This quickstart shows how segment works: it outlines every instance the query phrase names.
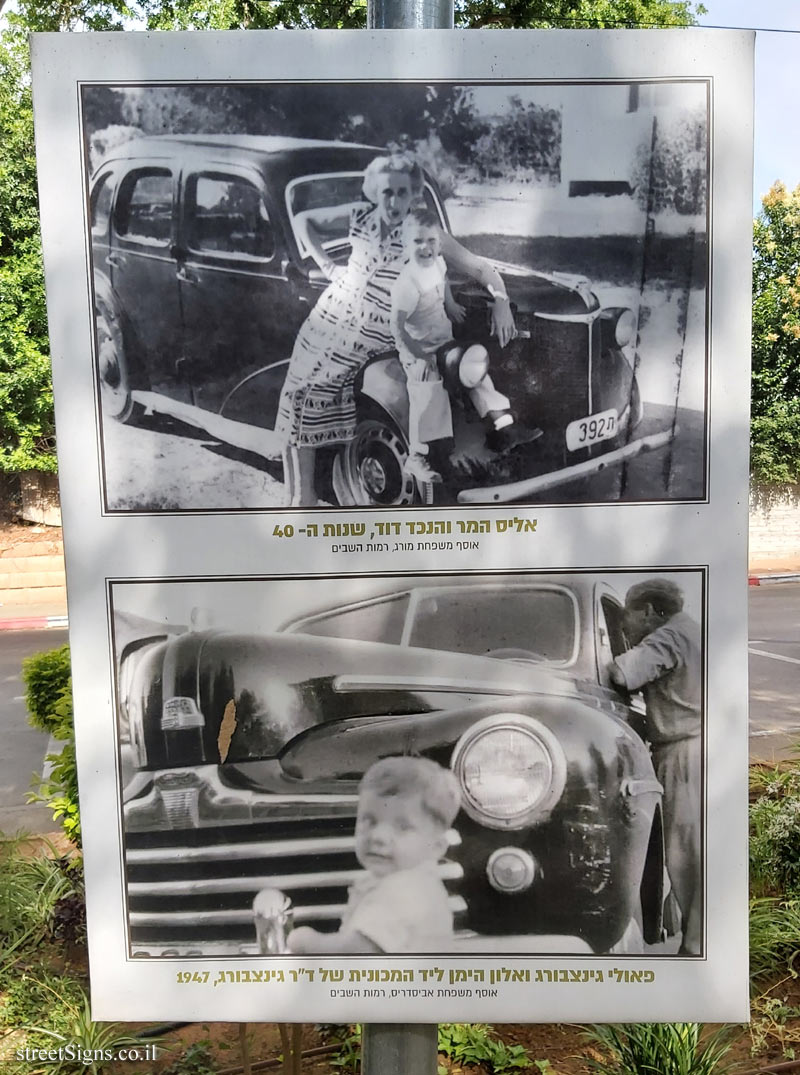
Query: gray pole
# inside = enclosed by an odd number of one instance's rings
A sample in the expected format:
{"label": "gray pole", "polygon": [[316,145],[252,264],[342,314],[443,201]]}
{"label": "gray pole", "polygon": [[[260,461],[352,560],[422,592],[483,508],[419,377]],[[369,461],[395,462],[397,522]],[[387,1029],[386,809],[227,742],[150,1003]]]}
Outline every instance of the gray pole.
{"label": "gray pole", "polygon": [[371,29],[377,28],[392,29],[418,29],[453,28],[454,20],[454,0],[368,0],[367,17],[367,27]]}
{"label": "gray pole", "polygon": [[[362,1028],[362,1075],[436,1075],[438,1056],[437,1044],[438,1033],[436,1024],[364,1024]],[[367,25],[368,29],[451,29],[454,23],[454,0],[368,0]]]}

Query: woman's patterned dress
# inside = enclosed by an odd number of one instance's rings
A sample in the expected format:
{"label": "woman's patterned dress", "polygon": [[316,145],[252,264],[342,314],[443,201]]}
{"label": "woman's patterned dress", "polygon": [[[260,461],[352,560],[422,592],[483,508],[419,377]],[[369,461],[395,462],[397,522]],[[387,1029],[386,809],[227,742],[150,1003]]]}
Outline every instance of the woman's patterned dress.
{"label": "woman's patterned dress", "polygon": [[370,204],[353,209],[350,225],[351,255],[345,272],[325,290],[299,331],[280,398],[276,430],[289,446],[312,447],[351,440],[354,436],[356,413],[353,387],[356,376],[371,355],[391,349],[394,345],[390,329],[391,292],[404,258],[401,224],[382,239],[378,209]]}

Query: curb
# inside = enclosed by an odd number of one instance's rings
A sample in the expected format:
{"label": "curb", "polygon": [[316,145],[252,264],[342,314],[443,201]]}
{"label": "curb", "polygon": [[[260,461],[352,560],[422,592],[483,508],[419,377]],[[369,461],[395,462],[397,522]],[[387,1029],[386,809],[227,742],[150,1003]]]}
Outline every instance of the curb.
{"label": "curb", "polygon": [[788,573],[784,574],[754,575],[748,576],[748,586],[758,586],[766,584],[773,584],[800,581],[800,573]]}
{"label": "curb", "polygon": [[65,615],[49,616],[17,617],[16,618],[0,619],[0,630],[32,630],[39,629],[68,628],[68,617]]}

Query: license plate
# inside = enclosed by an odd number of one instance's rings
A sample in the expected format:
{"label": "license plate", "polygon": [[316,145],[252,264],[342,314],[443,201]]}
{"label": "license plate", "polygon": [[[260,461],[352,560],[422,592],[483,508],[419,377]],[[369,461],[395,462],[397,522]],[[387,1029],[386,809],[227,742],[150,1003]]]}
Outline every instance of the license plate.
{"label": "license plate", "polygon": [[579,419],[569,423],[566,429],[566,446],[569,451],[574,451],[612,438],[617,434],[618,426],[618,414],[615,408]]}

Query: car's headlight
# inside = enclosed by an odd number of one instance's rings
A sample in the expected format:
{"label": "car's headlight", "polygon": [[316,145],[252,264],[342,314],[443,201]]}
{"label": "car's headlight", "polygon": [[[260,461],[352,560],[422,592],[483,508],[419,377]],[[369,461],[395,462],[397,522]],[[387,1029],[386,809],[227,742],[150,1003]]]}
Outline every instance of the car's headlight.
{"label": "car's headlight", "polygon": [[612,337],[616,346],[621,348],[635,341],[637,329],[637,323],[636,318],[632,310],[628,308],[613,307],[604,309],[601,315],[603,323],[603,337],[606,346],[610,346]]}
{"label": "car's headlight", "polygon": [[455,748],[451,765],[461,784],[464,809],[471,817],[487,827],[505,830],[525,827],[547,816],[563,792],[566,779],[566,759],[558,738],[538,720],[522,714],[502,713],[479,720],[462,736]]}
{"label": "car's headlight", "polygon": [[618,346],[623,347],[635,340],[637,325],[633,312],[629,309],[623,309],[620,313],[615,326],[615,339]]}

